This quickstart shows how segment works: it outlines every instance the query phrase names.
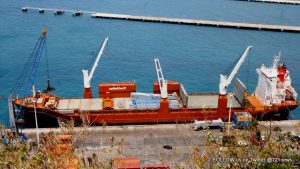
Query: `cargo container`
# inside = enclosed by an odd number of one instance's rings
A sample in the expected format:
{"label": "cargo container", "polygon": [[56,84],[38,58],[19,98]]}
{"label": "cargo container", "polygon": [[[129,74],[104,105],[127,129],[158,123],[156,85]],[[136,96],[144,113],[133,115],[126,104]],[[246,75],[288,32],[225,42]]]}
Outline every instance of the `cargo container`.
{"label": "cargo container", "polygon": [[235,112],[233,118],[233,126],[236,128],[248,127],[249,126],[252,124],[252,115],[250,113],[246,112]]}
{"label": "cargo container", "polygon": [[[180,83],[175,81],[167,81],[167,91],[170,95],[171,94],[175,92],[178,94],[180,87]],[[159,83],[158,82],[154,82],[153,85],[153,93],[157,94],[161,94],[160,93]]]}
{"label": "cargo container", "polygon": [[114,98],[120,98],[129,97],[131,96],[131,92],[136,92],[136,86],[135,82],[118,82],[114,83],[105,83],[99,84],[99,98],[107,98],[105,97]]}
{"label": "cargo container", "polygon": [[125,158],[116,158],[112,159],[112,168],[121,169],[141,169],[140,161],[139,158],[133,157],[127,157]]}

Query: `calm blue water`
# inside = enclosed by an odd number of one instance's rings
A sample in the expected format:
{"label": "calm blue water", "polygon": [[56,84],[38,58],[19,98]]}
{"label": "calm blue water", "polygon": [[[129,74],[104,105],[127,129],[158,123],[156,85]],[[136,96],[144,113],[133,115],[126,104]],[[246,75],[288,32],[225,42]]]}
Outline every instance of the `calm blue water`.
{"label": "calm blue water", "polygon": [[[53,79],[52,83],[57,89],[54,93],[63,97],[81,97],[83,85],[81,69],[86,68],[91,58],[101,44],[105,36],[110,36],[108,49],[109,55],[102,58],[93,79],[92,84],[94,91],[94,96],[97,96],[97,84],[101,82],[126,81],[136,81],[139,91],[152,92],[152,82],[156,80],[156,74],[153,59],[157,57],[161,62],[166,79],[179,81],[184,84],[188,92],[201,92],[218,91],[219,74],[227,68],[244,50],[249,44],[254,46],[251,54],[240,70],[238,75],[247,85],[250,91],[254,91],[257,81],[255,69],[263,63],[270,65],[273,57],[278,51],[283,51],[283,60],[288,66],[291,72],[294,87],[300,94],[300,66],[300,34],[294,33],[272,32],[203,27],[122,21],[116,20],[94,19],[87,15],[73,18],[70,13],[66,13],[62,16],[54,16],[52,12],[41,14],[30,11],[26,13],[21,12],[20,7],[25,6],[88,10],[93,11],[140,15],[230,21],[271,24],[300,25],[300,6],[257,3],[223,0],[191,0],[187,1],[175,0],[94,0],[84,1],[76,0],[70,1],[54,0],[50,1],[44,0],[29,1],[7,0],[0,0],[0,97],[0,122],[8,124],[7,97],[27,59],[30,55],[43,27],[48,28],[47,47],[47,54]],[[42,58],[36,79],[36,88],[41,89],[45,87],[46,77],[45,58]],[[300,119],[300,108],[291,113],[291,119]]]}

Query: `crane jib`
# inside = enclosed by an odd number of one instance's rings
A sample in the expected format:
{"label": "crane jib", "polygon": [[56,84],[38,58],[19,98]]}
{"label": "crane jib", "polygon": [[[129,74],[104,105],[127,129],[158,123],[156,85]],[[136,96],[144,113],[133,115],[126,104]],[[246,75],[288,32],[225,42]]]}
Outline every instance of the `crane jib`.
{"label": "crane jib", "polygon": [[[36,75],[44,48],[46,40],[46,36],[47,32],[46,29],[43,29],[41,35],[38,40],[32,52],[19,76],[17,81],[13,88],[9,98],[10,111],[10,122],[12,127],[14,127],[13,122],[14,124],[16,120],[22,119],[24,115],[24,111],[22,107],[15,107],[18,109],[14,110],[13,111],[14,106],[12,104],[13,100],[18,96],[19,97],[26,97],[30,95],[31,89],[34,84]],[[17,118],[12,118],[11,116],[15,116]],[[21,95],[19,95],[19,92],[21,92]]]}

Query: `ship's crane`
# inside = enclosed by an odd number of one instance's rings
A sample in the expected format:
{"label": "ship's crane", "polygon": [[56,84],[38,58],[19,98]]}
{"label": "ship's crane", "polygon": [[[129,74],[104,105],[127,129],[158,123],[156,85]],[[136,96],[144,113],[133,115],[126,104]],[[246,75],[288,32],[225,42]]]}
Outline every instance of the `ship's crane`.
{"label": "ship's crane", "polygon": [[234,77],[237,73],[240,67],[244,61],[245,59],[248,55],[252,46],[248,46],[238,61],[231,73],[228,77],[226,75],[220,74],[220,80],[219,89],[220,95],[226,95],[227,93],[227,88],[233,79]]}
{"label": "ship's crane", "polygon": [[92,98],[92,92],[90,83],[94,73],[99,61],[100,60],[106,45],[109,38],[107,37],[106,37],[97,55],[97,57],[91,70],[89,74],[88,70],[83,69],[82,72],[83,72],[84,84],[84,98]]}
{"label": "ship's crane", "polygon": [[156,59],[158,58],[154,59],[156,69],[158,80],[160,90],[161,94],[161,98],[163,99],[167,99],[168,97],[167,87],[167,83],[165,79],[164,78],[160,63],[158,59]]}
{"label": "ship's crane", "polygon": [[[41,35],[36,44],[33,51],[27,61],[20,75],[19,76],[17,81],[9,97],[8,102],[9,111],[10,125],[12,129],[16,129],[16,121],[22,120],[24,115],[24,111],[22,107],[14,109],[15,108],[13,103],[15,98],[19,96],[24,97],[25,97],[29,96],[32,88],[34,84],[35,78],[37,71],[41,58],[45,44],[46,40],[47,30],[43,27],[41,34]],[[20,95],[18,93],[22,92]]]}

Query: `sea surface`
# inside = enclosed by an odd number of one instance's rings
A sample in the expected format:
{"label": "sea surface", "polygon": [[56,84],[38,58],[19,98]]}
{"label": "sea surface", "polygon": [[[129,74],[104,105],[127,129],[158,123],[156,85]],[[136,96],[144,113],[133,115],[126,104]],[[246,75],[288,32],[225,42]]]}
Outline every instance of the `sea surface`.
{"label": "sea surface", "polygon": [[[262,64],[271,65],[273,56],[282,51],[282,61],[286,63],[291,73],[292,83],[296,90],[300,93],[300,33],[275,32],[181,25],[102,19],[95,19],[86,14],[80,17],[72,17],[71,13],[66,13],[61,16],[54,16],[53,12],[46,11],[43,15],[33,11],[23,13],[20,9],[24,6],[83,10],[112,13],[196,19],[287,25],[300,25],[300,6],[251,2],[230,0],[93,0],[8,0],[0,0],[0,123],[8,124],[7,98],[33,49],[40,35],[41,30],[45,27],[48,31],[45,55],[42,57],[35,82],[36,89],[41,90],[46,87],[46,81],[47,77],[45,56],[48,56],[52,84],[57,90],[53,93],[63,97],[82,97],[83,91],[83,78],[81,70],[87,67],[106,36],[110,36],[108,47],[97,68],[92,81],[93,93],[96,98],[98,94],[97,84],[103,82],[126,81],[136,81],[138,91],[145,92],[152,92],[152,84],[157,78],[153,59],[159,57],[165,78],[169,80],[178,80],[183,84],[188,92],[218,92],[219,74],[227,70],[237,57],[241,55],[247,46],[252,45],[253,49],[237,75],[249,88],[250,93],[254,91],[257,83],[256,69]],[[290,113],[290,119],[300,119],[300,107]]]}

